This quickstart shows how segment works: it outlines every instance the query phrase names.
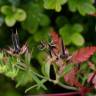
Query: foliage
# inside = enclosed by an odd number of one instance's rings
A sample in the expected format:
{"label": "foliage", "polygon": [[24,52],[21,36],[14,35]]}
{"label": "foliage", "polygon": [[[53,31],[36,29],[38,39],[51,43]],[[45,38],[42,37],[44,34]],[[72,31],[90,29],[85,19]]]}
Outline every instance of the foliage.
{"label": "foliage", "polygon": [[[17,89],[21,88],[24,94],[24,92],[29,92],[29,94],[38,94],[43,93],[50,92],[46,83],[47,82],[51,82],[54,86],[58,85],[66,89],[73,90],[78,90],[84,94],[90,91],[92,94],[96,93],[95,89],[96,87],[96,81],[95,83],[96,75],[96,37],[95,39],[96,33],[96,1],[94,0],[22,0],[24,1],[18,0],[0,0],[0,48],[1,46],[0,53],[0,73],[4,76],[9,78],[6,78],[15,81]],[[11,89],[13,88],[12,82],[11,85],[9,89],[9,90],[5,96],[9,96],[13,94],[17,96],[21,95],[21,93],[17,93],[16,90]],[[12,38],[12,31],[14,34],[16,30],[17,33],[14,36],[16,37]],[[2,81],[4,85],[7,81],[1,80],[0,83],[2,86]],[[3,89],[2,87],[0,92],[0,96],[2,96]],[[26,41],[26,46],[21,47]],[[8,50],[7,46],[12,46],[8,48],[11,50]],[[22,54],[19,53],[21,52]]]}
{"label": "foliage", "polygon": [[[53,0],[51,1],[49,0],[44,0],[44,7],[47,9],[54,9],[58,12],[60,12],[63,4],[64,4],[68,1],[66,0],[55,0],[57,1]],[[53,5],[53,3],[54,3],[54,4]]]}
{"label": "foliage", "polygon": [[[75,25],[65,25],[64,27],[60,28],[60,33],[63,38],[64,38],[65,45],[70,45],[68,44],[73,43],[74,45],[81,46],[84,44],[84,40],[81,34],[79,33],[83,31],[83,30],[82,26],[78,24],[73,24]],[[70,35],[71,32],[71,37]],[[70,38],[69,39],[69,37],[70,37]]]}
{"label": "foliage", "polygon": [[[75,12],[76,11],[80,11],[78,12],[82,15],[91,14],[95,12],[95,9],[92,4],[94,3],[94,0],[89,0],[85,1],[81,0],[80,1],[76,0],[56,0],[55,3],[56,4],[53,4],[54,0],[49,1],[51,0],[44,0],[44,5],[45,3],[44,7],[47,9],[54,9],[58,12],[59,11],[60,13],[61,9],[61,6],[68,2],[68,6],[70,11]],[[85,9],[85,7],[86,7],[86,8]]]}
{"label": "foliage", "polygon": [[95,46],[93,47],[92,45],[91,47],[81,48],[80,50],[73,53],[72,60],[74,63],[81,63],[89,59],[96,51],[96,47]]}
{"label": "foliage", "polygon": [[10,27],[14,25],[15,25],[16,21],[24,21],[26,18],[26,12],[23,10],[22,9],[9,6],[5,5],[6,6],[2,6],[1,9],[2,14],[6,15],[5,16],[5,21],[6,25]]}

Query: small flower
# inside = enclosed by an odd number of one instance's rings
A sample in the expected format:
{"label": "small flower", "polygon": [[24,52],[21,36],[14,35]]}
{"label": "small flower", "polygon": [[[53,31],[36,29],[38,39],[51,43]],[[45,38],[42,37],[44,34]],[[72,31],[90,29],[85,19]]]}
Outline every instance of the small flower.
{"label": "small flower", "polygon": [[27,50],[28,49],[27,44],[26,42],[18,51],[10,47],[9,46],[9,50],[6,50],[7,53],[13,56],[16,56],[24,54]]}
{"label": "small flower", "polygon": [[20,49],[19,42],[19,37],[16,29],[16,32],[12,32],[12,40],[13,48],[9,47],[9,50],[6,50],[7,53],[14,56],[20,55],[24,54],[27,50],[28,49],[27,44],[26,42]]}

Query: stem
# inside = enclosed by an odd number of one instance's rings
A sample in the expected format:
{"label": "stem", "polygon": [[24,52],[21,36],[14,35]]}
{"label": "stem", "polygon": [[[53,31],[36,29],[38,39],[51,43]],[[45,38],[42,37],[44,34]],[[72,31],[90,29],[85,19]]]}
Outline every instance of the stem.
{"label": "stem", "polygon": [[22,70],[26,70],[24,68],[18,65],[15,65],[16,67]]}
{"label": "stem", "polygon": [[38,86],[38,84],[34,85],[25,90],[25,92],[26,94],[29,90]]}
{"label": "stem", "polygon": [[34,74],[41,78],[48,80],[49,79],[45,77],[35,72],[34,72],[31,70],[33,73]]}
{"label": "stem", "polygon": [[[38,87],[39,88],[41,86],[41,84],[42,84],[48,80],[43,79],[45,80],[43,80],[39,83],[42,83],[39,85],[39,87],[38,86],[38,84],[36,84],[32,86],[25,90],[25,94],[26,93],[33,88],[37,87]],[[46,87],[43,86],[43,87],[46,91]]]}
{"label": "stem", "polygon": [[[64,83],[58,82],[57,84],[64,88],[73,90],[77,90],[77,88],[66,85],[62,84]],[[39,77],[47,80],[50,81],[48,78],[46,78],[43,76],[39,74],[32,71],[32,72],[38,76]]]}
{"label": "stem", "polygon": [[[62,84],[64,83],[58,82],[57,84],[62,87],[66,89],[75,90],[77,90],[77,88],[70,86]],[[34,72],[31,70],[34,74],[41,78],[45,79],[46,82],[47,80],[50,81],[48,78],[46,78],[43,76],[35,72]],[[25,90],[25,92],[28,92],[30,89],[35,87],[39,85],[35,85]],[[51,81],[51,82],[55,83],[52,81]]]}
{"label": "stem", "polygon": [[77,88],[66,85],[62,84],[64,83],[58,82],[58,86],[59,85],[64,88],[67,89],[73,90],[77,90]]}

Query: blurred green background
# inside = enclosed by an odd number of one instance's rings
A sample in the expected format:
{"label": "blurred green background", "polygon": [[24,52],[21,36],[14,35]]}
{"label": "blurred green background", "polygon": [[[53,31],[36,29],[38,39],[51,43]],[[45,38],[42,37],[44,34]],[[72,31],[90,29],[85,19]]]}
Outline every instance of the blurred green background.
{"label": "blurred green background", "polygon": [[[65,44],[71,52],[81,47],[92,45],[96,45],[96,1],[94,0],[0,0],[0,48],[7,48],[7,47],[12,45],[11,38],[10,40],[11,34],[11,28],[15,25],[17,24],[17,28],[20,40],[20,44],[23,45],[27,40],[30,51],[31,50],[33,50],[32,53],[32,59],[31,61],[33,65],[32,66],[36,67],[37,70],[40,70],[40,66],[42,65],[42,55],[38,49],[38,45],[41,40],[48,40],[49,36],[50,28],[52,28],[57,32],[58,32],[64,41]],[[0,96],[21,96],[25,94],[24,91],[30,84],[31,83],[27,83],[23,86],[19,86],[19,88],[15,88],[16,83],[15,80],[13,80],[3,74],[1,74],[0,77]],[[44,91],[45,90],[40,89],[39,91],[34,89],[35,90],[31,90],[29,94],[34,93],[43,93]],[[50,87],[51,85],[50,83],[49,85],[49,90],[48,90],[45,92],[51,93],[49,92],[54,92],[55,88],[53,88],[54,90],[52,91]],[[29,73],[29,77],[31,78],[30,75]],[[18,78],[17,82],[19,80]]]}

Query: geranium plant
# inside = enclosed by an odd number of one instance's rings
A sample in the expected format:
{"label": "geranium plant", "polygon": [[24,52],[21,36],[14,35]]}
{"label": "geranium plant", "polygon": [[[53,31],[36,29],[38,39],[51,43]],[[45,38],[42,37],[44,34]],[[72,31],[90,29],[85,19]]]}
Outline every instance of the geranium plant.
{"label": "geranium plant", "polygon": [[[1,85],[0,96],[4,95],[5,96],[15,96],[29,95],[33,94],[38,95],[40,94],[45,95],[61,96],[63,95],[68,96],[66,95],[72,96],[79,95],[83,96],[87,95],[88,96],[96,94],[96,56],[96,0],[22,0],[24,1],[18,0],[0,0],[0,71],[1,75],[0,84]],[[63,90],[58,90],[60,88]]]}

